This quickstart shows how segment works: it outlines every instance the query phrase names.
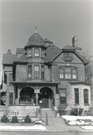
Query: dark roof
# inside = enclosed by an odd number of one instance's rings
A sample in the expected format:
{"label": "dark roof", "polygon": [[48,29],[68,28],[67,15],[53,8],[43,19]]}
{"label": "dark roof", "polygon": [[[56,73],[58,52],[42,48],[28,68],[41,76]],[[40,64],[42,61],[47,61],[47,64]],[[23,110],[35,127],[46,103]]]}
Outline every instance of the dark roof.
{"label": "dark roof", "polygon": [[53,42],[46,38],[45,37],[44,41],[49,43],[53,43]]}
{"label": "dark roof", "polygon": [[46,55],[45,58],[46,62],[50,62],[62,52],[62,50],[56,46],[54,45],[50,46],[49,46],[46,51]]}
{"label": "dark roof", "polygon": [[80,54],[80,52],[79,54],[76,50],[75,53],[86,65],[88,63],[87,60],[84,59]]}
{"label": "dark roof", "polygon": [[58,55],[54,55],[54,57],[51,62],[53,62],[62,52],[67,51],[73,51],[78,57],[78,58],[86,64],[87,64],[87,61],[76,51],[75,47],[66,45],[62,50],[63,51],[60,51]]}
{"label": "dark roof", "polygon": [[24,53],[21,57],[17,58],[16,59],[14,62],[15,63],[27,63],[26,55]]}
{"label": "dark roof", "polygon": [[24,54],[26,51],[25,52],[24,48],[17,48],[16,50],[16,54]]}
{"label": "dark roof", "polygon": [[25,49],[28,47],[35,46],[39,46],[46,47],[45,43],[43,39],[38,33],[34,33],[29,39],[26,46],[25,45]]}
{"label": "dark roof", "polygon": [[16,59],[16,55],[11,53],[11,50],[7,50],[9,51],[5,54],[3,54],[3,59],[2,64],[4,65],[8,64],[6,65],[10,65],[14,63],[12,62]]}
{"label": "dark roof", "polygon": [[70,50],[74,51],[75,49],[75,47],[67,45],[63,48],[62,47],[62,51],[63,51],[67,50],[65,51],[69,50],[70,52]]}

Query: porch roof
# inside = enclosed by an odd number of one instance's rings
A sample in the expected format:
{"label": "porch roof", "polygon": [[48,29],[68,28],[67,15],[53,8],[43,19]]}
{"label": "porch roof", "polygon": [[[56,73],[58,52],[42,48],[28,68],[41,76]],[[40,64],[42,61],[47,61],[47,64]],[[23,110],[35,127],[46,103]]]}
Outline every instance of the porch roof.
{"label": "porch roof", "polygon": [[39,85],[43,84],[56,85],[60,84],[60,82],[37,82],[25,81],[12,81],[9,83],[14,84],[33,84],[31,85],[37,84],[41,84]]}

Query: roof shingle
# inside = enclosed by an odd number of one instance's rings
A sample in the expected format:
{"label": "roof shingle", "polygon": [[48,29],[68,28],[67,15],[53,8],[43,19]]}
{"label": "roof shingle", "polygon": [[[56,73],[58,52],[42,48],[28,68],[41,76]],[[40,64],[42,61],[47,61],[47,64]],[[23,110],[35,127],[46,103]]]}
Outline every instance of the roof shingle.
{"label": "roof shingle", "polygon": [[14,63],[12,62],[16,59],[16,55],[11,53],[9,50],[6,54],[3,54],[3,59],[2,63],[3,65],[7,64],[10,65]]}
{"label": "roof shingle", "polygon": [[23,55],[15,60],[14,63],[19,63],[17,62],[23,63],[27,63],[26,55],[24,53]]}

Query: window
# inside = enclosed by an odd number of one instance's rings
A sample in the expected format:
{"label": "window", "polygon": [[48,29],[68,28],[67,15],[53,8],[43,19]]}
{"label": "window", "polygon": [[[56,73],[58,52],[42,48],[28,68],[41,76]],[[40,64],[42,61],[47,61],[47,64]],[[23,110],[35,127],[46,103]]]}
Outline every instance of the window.
{"label": "window", "polygon": [[32,49],[28,49],[27,51],[27,55],[28,57],[32,56]]}
{"label": "window", "polygon": [[34,68],[34,78],[39,78],[39,65],[35,65]]}
{"label": "window", "polygon": [[60,89],[60,103],[62,104],[66,104],[66,89]]}
{"label": "window", "polygon": [[32,65],[28,65],[28,78],[32,78]]}
{"label": "window", "polygon": [[77,77],[77,72],[76,68],[73,67],[72,70],[72,79],[76,79]]}
{"label": "window", "polygon": [[75,67],[60,67],[59,70],[59,78],[62,79],[74,79],[72,80],[77,79],[77,68]]}
{"label": "window", "polygon": [[46,50],[42,49],[42,57],[46,56],[45,55],[45,51]]}
{"label": "window", "polygon": [[65,70],[65,78],[67,79],[71,79],[71,68],[70,67],[66,67]]}
{"label": "window", "polygon": [[61,79],[64,78],[64,69],[62,68],[60,68],[60,74],[59,75]]}
{"label": "window", "polygon": [[88,104],[88,89],[84,89],[84,104]]}
{"label": "window", "polygon": [[41,79],[44,79],[44,67],[45,66],[41,65]]}
{"label": "window", "polygon": [[74,89],[75,93],[75,104],[79,104],[79,89],[77,88]]}
{"label": "window", "polygon": [[64,54],[63,52],[63,57],[65,58],[69,57],[67,58],[72,58],[74,56],[72,55],[74,54],[65,52]]}
{"label": "window", "polygon": [[33,56],[39,57],[39,48],[35,48],[34,53],[36,54]]}
{"label": "window", "polygon": [[9,92],[9,105],[13,105],[13,93],[11,92]]}

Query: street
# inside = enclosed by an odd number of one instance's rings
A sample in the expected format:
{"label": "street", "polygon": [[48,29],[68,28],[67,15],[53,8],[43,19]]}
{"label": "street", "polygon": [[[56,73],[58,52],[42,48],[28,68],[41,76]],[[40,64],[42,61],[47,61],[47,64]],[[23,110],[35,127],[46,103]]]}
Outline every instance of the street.
{"label": "street", "polygon": [[49,132],[51,131],[47,132],[48,131],[44,132],[43,131],[39,132],[41,131],[35,132],[36,131],[32,132],[34,131],[30,132],[0,132],[0,135],[17,135],[15,134],[20,135],[93,135],[93,133],[88,133],[82,132],[84,133],[71,132]]}

